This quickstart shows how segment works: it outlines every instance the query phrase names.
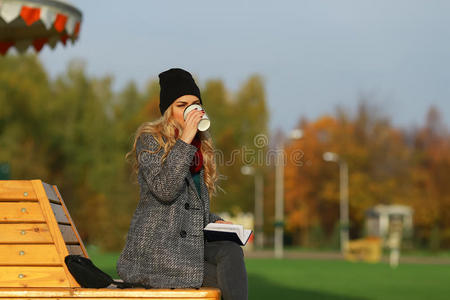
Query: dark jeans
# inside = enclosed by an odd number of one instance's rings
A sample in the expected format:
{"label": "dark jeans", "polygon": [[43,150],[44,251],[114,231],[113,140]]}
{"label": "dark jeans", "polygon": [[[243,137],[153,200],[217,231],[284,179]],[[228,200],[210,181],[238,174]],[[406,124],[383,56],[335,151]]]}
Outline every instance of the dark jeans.
{"label": "dark jeans", "polygon": [[237,243],[229,241],[217,241],[215,242],[205,242],[205,248],[204,255],[205,259],[204,272],[204,278],[202,286],[216,287],[221,289],[223,300],[248,300],[248,282],[246,269],[244,259],[244,254],[242,248]]}

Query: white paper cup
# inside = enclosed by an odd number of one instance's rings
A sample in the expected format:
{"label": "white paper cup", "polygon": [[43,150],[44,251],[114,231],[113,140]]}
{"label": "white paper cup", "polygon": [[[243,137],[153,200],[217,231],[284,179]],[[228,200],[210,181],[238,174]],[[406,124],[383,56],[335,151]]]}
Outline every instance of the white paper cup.
{"label": "white paper cup", "polygon": [[[198,130],[203,131],[207,130],[210,126],[210,121],[206,113],[207,112],[205,112],[202,117],[198,124]],[[184,118],[185,121],[188,114],[188,113],[194,109],[201,110],[205,111],[204,110],[201,105],[197,104],[191,104],[185,108],[185,109],[183,114]]]}

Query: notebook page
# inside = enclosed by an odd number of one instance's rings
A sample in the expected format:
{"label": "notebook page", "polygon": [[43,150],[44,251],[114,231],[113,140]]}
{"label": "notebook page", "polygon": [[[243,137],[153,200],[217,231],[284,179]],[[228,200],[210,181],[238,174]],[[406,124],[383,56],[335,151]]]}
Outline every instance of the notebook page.
{"label": "notebook page", "polygon": [[214,223],[213,223],[209,223],[205,228],[206,229],[208,229],[220,231],[231,231],[236,232],[239,237],[242,237],[244,233],[243,225],[235,224]]}

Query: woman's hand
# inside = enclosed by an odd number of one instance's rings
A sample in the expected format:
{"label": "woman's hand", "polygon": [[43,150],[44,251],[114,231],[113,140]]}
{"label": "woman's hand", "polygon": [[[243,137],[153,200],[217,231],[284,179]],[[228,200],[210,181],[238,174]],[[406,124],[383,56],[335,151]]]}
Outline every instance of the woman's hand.
{"label": "woman's hand", "polygon": [[193,110],[189,112],[184,123],[183,133],[182,134],[180,138],[181,139],[185,142],[189,144],[191,143],[197,132],[198,128],[198,124],[200,121],[205,112],[202,110],[193,109]]}
{"label": "woman's hand", "polygon": [[221,223],[230,224],[234,224],[232,222],[226,221],[218,220],[215,222],[213,223]]}

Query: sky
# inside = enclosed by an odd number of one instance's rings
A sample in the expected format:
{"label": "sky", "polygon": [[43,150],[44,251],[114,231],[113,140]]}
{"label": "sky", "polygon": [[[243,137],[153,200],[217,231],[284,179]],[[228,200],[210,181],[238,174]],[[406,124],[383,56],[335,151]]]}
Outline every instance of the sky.
{"label": "sky", "polygon": [[74,0],[70,2],[82,11],[83,17],[79,39],[74,45],[68,44],[65,49],[61,44],[53,51],[46,46],[39,55],[52,77],[62,73],[71,59],[85,60],[88,75],[98,77],[112,75],[114,79],[113,88],[120,91],[131,79],[142,89],[150,79],[157,79],[160,72],[175,67],[184,68],[194,75],[200,87],[209,79],[222,79],[227,89],[234,93],[253,74],[260,74],[264,80],[270,119],[269,128],[273,131],[280,129],[286,132],[294,129],[302,115],[312,121],[324,114],[333,114],[338,105],[354,112],[361,97],[365,96],[387,116],[391,117],[394,125],[405,128],[423,125],[428,107],[432,104],[439,109],[447,128],[450,122],[450,1],[383,0],[371,1],[364,0],[258,1],[233,0],[223,1],[199,0],[191,1],[173,0],[161,1]]}

